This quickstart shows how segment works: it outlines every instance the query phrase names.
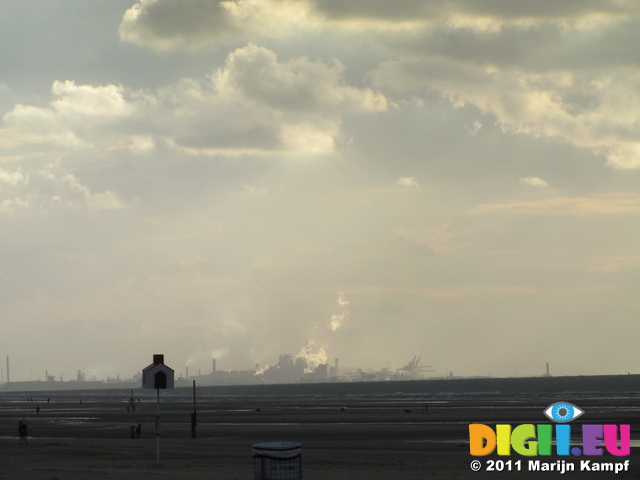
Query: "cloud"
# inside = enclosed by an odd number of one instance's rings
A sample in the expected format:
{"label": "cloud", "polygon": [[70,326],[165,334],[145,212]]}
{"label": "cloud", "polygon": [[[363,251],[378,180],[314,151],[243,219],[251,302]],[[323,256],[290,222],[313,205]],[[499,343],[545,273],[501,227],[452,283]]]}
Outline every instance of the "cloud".
{"label": "cloud", "polygon": [[72,81],[54,81],[51,88],[52,99],[47,107],[17,104],[2,118],[6,126],[0,130],[0,141],[14,149],[35,144],[47,145],[64,149],[87,149],[100,145],[105,146],[126,136],[118,127],[123,121],[131,117],[135,111],[135,105],[126,99],[123,87],[111,84],[103,86],[77,85]]}
{"label": "cloud", "polygon": [[467,125],[466,124],[465,129],[469,135],[475,135],[481,130],[483,126],[480,120],[476,119],[473,123],[473,126],[471,127]]}
{"label": "cloud", "polygon": [[431,228],[420,229],[401,227],[397,227],[394,232],[398,238],[412,244],[426,247],[429,252],[434,252],[440,254],[451,254],[463,251],[469,246],[462,244],[460,238],[460,233],[455,231],[451,221]]}
{"label": "cloud", "polygon": [[616,18],[639,11],[638,5],[632,0],[604,3],[594,0],[581,2],[577,1],[557,2],[546,0],[533,4],[526,2],[514,2],[507,0],[496,0],[481,2],[470,0],[421,2],[413,0],[398,0],[392,3],[385,0],[355,0],[347,2],[336,0],[309,0],[315,12],[335,21],[358,22],[374,21],[385,24],[406,27],[406,23],[429,22],[447,23],[454,25],[464,24],[484,28],[491,24],[495,28],[508,22],[521,22],[540,20],[551,20],[566,23],[568,18],[584,22],[602,20],[608,17]]}
{"label": "cloud", "polygon": [[619,272],[627,270],[637,271],[640,267],[640,256],[634,255],[627,256],[623,255],[616,255],[612,256],[608,256],[590,269],[599,272]]}
{"label": "cloud", "polygon": [[73,208],[86,207],[92,210],[117,210],[125,207],[120,200],[117,195],[108,190],[102,192],[94,193],[85,185],[80,182],[73,173],[65,172],[59,172],[51,168],[40,172],[42,176],[57,187],[58,193],[51,197],[56,203]]}
{"label": "cloud", "polygon": [[549,186],[547,182],[542,179],[538,177],[524,177],[519,180],[519,184],[526,185],[536,187],[547,187]]}
{"label": "cloud", "polygon": [[[210,85],[202,85],[192,80],[183,80],[180,84],[160,92],[159,96],[176,101],[187,115],[177,118],[179,125],[172,121],[171,130],[181,132],[171,138],[172,145],[183,148],[185,152],[206,154],[243,152],[264,153],[272,152],[323,153],[333,152],[341,136],[341,116],[348,113],[381,111],[387,108],[386,98],[370,89],[351,87],[344,82],[342,65],[335,61],[330,64],[319,61],[311,61],[303,57],[280,63],[274,51],[250,44],[229,54],[224,66],[213,73]],[[167,105],[168,101],[160,101],[160,105]],[[216,129],[209,129],[208,125],[216,125]]]}
{"label": "cloud", "polygon": [[119,29],[121,39],[133,43],[152,46],[158,49],[171,49],[179,45],[208,43],[211,39],[230,37],[239,30],[239,26],[235,24],[223,6],[223,2],[204,0],[184,0],[180,2],[156,0],[141,0],[125,12]]}
{"label": "cloud", "polygon": [[96,122],[103,126],[114,119],[130,116],[133,112],[133,106],[125,99],[123,87],[114,85],[97,86],[85,85],[77,85],[72,81],[68,80],[64,82],[54,81],[51,88],[52,99],[48,107],[44,108],[35,106],[18,104],[4,116],[3,120],[9,125],[14,127],[37,132],[48,133],[52,131],[67,132],[72,128],[81,129],[88,122]]}
{"label": "cloud", "polygon": [[124,98],[122,86],[110,85],[94,87],[89,85],[77,85],[72,81],[68,80],[64,82],[54,81],[52,88],[52,93],[56,98],[51,104],[52,109],[62,116],[67,117],[79,116],[85,119],[89,117],[110,117],[127,115],[131,113],[131,107]]}
{"label": "cloud", "polygon": [[[377,88],[399,93],[437,92],[458,107],[471,104],[484,113],[493,115],[498,125],[507,132],[557,139],[605,156],[610,167],[625,169],[640,168],[640,144],[633,133],[637,130],[640,75],[624,45],[636,43],[639,31],[630,15],[640,9],[634,2],[622,1],[607,6],[597,2],[568,2],[542,9],[497,0],[480,4],[471,1],[422,3],[405,0],[390,5],[381,1],[370,2],[239,0],[228,2],[144,0],[127,11],[120,26],[122,39],[163,49],[210,44],[232,37],[234,41],[259,39],[271,35],[300,35],[305,24],[333,28],[343,22],[355,23],[379,45],[394,49],[397,58],[381,63],[370,76]],[[352,87],[343,82],[344,68],[339,62],[326,63],[301,57],[281,62],[273,51],[251,44],[230,53],[224,67],[213,73],[211,85],[191,78],[161,90],[172,98],[162,98],[161,92],[149,97],[142,119],[152,110],[168,119],[149,123],[167,131],[171,119],[179,132],[165,136],[166,143],[187,153],[198,154],[281,152],[322,153],[332,152],[341,138],[341,115],[351,111],[384,111],[390,102],[379,93],[367,88]],[[122,87],[108,85],[97,87],[75,85],[71,82],[55,82],[52,92],[56,98],[48,109],[18,105],[6,118],[12,126],[21,121],[48,128],[47,134],[21,131],[24,143],[36,141],[68,148],[89,148],[97,142],[75,128],[65,128],[73,116],[86,120],[133,114],[132,110],[143,106],[142,98],[125,97]],[[411,28],[396,31],[378,30],[366,22],[373,19],[398,26],[410,22]],[[119,145],[140,152],[140,140],[150,132],[136,131],[137,137],[119,141]],[[0,144],[14,146],[17,140],[7,131],[0,133]],[[598,39],[604,34],[608,39],[616,54],[609,54]],[[168,106],[183,107],[178,119],[165,110]],[[219,132],[203,131],[202,124],[221,124]],[[470,134],[478,133],[482,123],[467,127]],[[152,141],[145,144],[147,151],[158,145]],[[604,61],[593,62],[594,54]]]}
{"label": "cloud", "polygon": [[132,135],[125,144],[121,145],[115,145],[112,147],[114,150],[119,149],[124,149],[129,150],[134,153],[142,154],[152,152],[156,147],[156,143],[151,135]]}
{"label": "cloud", "polygon": [[63,209],[68,210],[117,210],[125,208],[125,204],[115,193],[108,190],[100,192],[93,192],[88,186],[84,184],[72,173],[52,164],[48,164],[45,168],[35,169],[28,175],[23,174],[21,170],[10,172],[0,168],[0,184],[4,184],[12,188],[0,189],[0,212],[12,214],[41,214],[48,211]]}
{"label": "cloud", "polygon": [[0,212],[12,214],[26,211],[30,206],[29,201],[19,197],[13,198],[5,198],[0,201]]}
{"label": "cloud", "polygon": [[266,189],[252,185],[244,185],[244,188],[247,193],[251,195],[258,195],[263,196],[268,194],[268,192]]}
{"label": "cloud", "polygon": [[[609,166],[622,169],[640,168],[640,143],[637,139],[640,117],[637,106],[640,102],[640,73],[634,61],[626,60],[625,53],[617,61],[610,57],[601,62],[586,61],[588,52],[602,50],[593,44],[593,38],[606,34],[606,29],[595,26],[587,32],[562,31],[562,26],[548,27],[549,35],[559,37],[555,42],[539,41],[534,28],[518,28],[507,31],[489,32],[468,32],[465,27],[452,27],[446,32],[439,27],[424,30],[423,34],[405,38],[397,44],[398,58],[381,63],[371,75],[372,82],[379,90],[412,95],[436,92],[458,108],[471,105],[483,113],[493,115],[498,125],[506,132],[559,140],[604,155]],[[511,54],[513,48],[521,51],[516,57]],[[577,66],[575,58],[584,58]]]}
{"label": "cloud", "polygon": [[220,154],[288,152],[312,154],[332,152],[342,139],[342,116],[351,113],[372,113],[387,109],[386,98],[370,89],[349,86],[344,79],[344,67],[338,62],[311,61],[303,57],[280,62],[274,52],[263,47],[251,44],[230,53],[224,65],[202,82],[188,77],[154,92],[127,91],[124,87],[110,84],[102,86],[78,85],[71,81],[53,83],[49,107],[17,105],[3,117],[6,128],[0,130],[0,142],[14,149],[36,143],[64,149],[127,149],[136,153],[151,152],[161,142],[183,152],[191,154]]}
{"label": "cloud", "polygon": [[235,99],[239,97],[284,111],[301,115],[308,113],[315,114],[319,112],[329,115],[336,110],[340,112],[377,111],[386,109],[386,98],[368,89],[348,86],[343,82],[344,67],[336,59],[329,64],[319,61],[311,61],[303,57],[280,63],[275,52],[253,44],[249,44],[229,55],[224,68],[217,71],[214,77],[215,88],[226,98]]}
{"label": "cloud", "polygon": [[4,169],[0,168],[0,182],[9,185],[14,186],[14,187],[20,183],[28,183],[29,179],[19,170],[13,171],[15,172],[10,172]]}
{"label": "cloud", "polygon": [[400,177],[396,184],[406,187],[419,187],[419,185],[415,179],[414,177]]}
{"label": "cloud", "polygon": [[286,36],[311,26],[306,22],[308,7],[305,1],[259,0],[234,0],[226,1],[204,0],[183,0],[179,2],[171,0],[141,0],[125,12],[119,28],[120,38],[124,41],[146,46],[159,50],[172,50],[181,48],[196,49],[212,45],[242,43],[268,38]]}
{"label": "cloud", "polygon": [[640,195],[633,193],[614,193],[594,195],[589,197],[556,197],[539,201],[523,202],[509,202],[479,205],[473,209],[477,212],[512,212],[522,214],[537,214],[583,216],[597,216],[623,214],[640,214]]}
{"label": "cloud", "polygon": [[405,32],[435,25],[445,25],[456,28],[462,27],[480,31],[496,31],[509,25],[529,26],[540,21],[552,22],[565,28],[574,28],[613,21],[638,11],[638,6],[632,0],[604,3],[595,1],[545,2],[545,6],[499,0],[476,2],[472,0],[421,2],[413,0],[352,0],[347,2],[338,0],[234,0],[222,1],[200,0],[141,0],[126,11],[119,27],[120,38],[124,41],[160,50],[195,49],[222,44],[229,45],[272,38],[298,37],[310,31],[340,29],[345,32],[363,31],[373,33],[394,31]]}

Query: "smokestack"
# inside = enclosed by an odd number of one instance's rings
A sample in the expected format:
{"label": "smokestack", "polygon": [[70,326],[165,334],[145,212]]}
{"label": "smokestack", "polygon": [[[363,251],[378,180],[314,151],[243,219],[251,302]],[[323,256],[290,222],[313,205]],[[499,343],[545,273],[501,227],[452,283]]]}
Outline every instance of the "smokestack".
{"label": "smokestack", "polygon": [[212,373],[216,373],[216,360],[214,357],[212,360]]}
{"label": "smokestack", "polygon": [[547,361],[546,366],[546,376],[550,376],[550,371],[549,364]]}
{"label": "smokestack", "polygon": [[6,361],[7,378],[7,382],[5,383],[10,383],[10,378],[9,361],[9,357],[7,354]]}
{"label": "smokestack", "polygon": [[335,358],[335,376],[338,377],[339,375],[339,362],[338,358]]}
{"label": "smokestack", "polygon": [[188,381],[189,378],[189,368],[190,367],[186,366],[186,377]]}

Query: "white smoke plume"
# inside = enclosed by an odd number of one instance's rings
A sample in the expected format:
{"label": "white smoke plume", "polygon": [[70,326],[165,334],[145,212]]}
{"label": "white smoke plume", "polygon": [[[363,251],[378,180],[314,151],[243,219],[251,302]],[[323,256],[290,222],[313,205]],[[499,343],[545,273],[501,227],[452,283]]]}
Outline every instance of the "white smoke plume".
{"label": "white smoke plume", "polygon": [[[282,355],[277,365],[258,366],[254,375],[271,374],[276,377],[278,369],[295,368],[303,369],[305,373],[310,373],[315,371],[319,365],[328,363],[327,346],[327,342],[317,337],[324,335],[315,327],[311,336],[304,347],[295,355]],[[349,316],[349,312],[348,308],[349,302],[345,297],[343,292],[340,292],[337,299],[337,303],[341,312],[331,315],[328,327],[330,330],[335,331],[342,326]]]}
{"label": "white smoke plume", "polygon": [[255,362],[256,368],[253,374],[253,376],[259,376],[261,375],[270,368],[270,364],[260,365],[260,362]]}
{"label": "white smoke plume", "polygon": [[338,314],[333,314],[330,318],[330,322],[328,328],[333,331],[335,331],[342,326],[343,322],[348,318],[349,312],[347,308],[349,302],[344,296],[343,292],[340,292],[337,301],[338,305],[342,308],[342,312]]}
{"label": "white smoke plume", "polygon": [[295,357],[297,359],[304,359],[306,362],[306,369],[307,373],[313,371],[321,364],[326,364],[328,357],[325,348],[322,346],[316,345],[315,341],[310,340],[298,353]]}

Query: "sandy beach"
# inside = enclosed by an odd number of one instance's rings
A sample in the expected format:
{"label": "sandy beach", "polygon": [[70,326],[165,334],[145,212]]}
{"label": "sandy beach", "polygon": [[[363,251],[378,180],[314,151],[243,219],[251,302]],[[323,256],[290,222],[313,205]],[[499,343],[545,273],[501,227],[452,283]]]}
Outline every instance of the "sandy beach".
{"label": "sandy beach", "polygon": [[[472,472],[468,441],[468,423],[545,423],[542,408],[559,399],[552,394],[535,395],[506,393],[440,394],[412,392],[335,394],[303,393],[293,388],[288,395],[285,390],[227,394],[218,390],[201,389],[197,397],[198,424],[195,439],[191,438],[190,415],[194,408],[190,389],[176,389],[161,396],[162,433],[160,443],[160,464],[156,462],[155,416],[157,407],[155,393],[138,389],[133,392],[135,411],[129,407],[130,391],[5,393],[0,397],[0,478],[33,480],[150,479],[253,479],[253,445],[262,442],[293,441],[302,445],[302,476],[305,480],[404,479],[538,478],[546,473],[526,471]],[[633,393],[605,397],[589,394],[573,398],[585,411],[585,422],[631,424],[632,442],[639,438],[637,401]],[[636,478],[640,469],[639,449],[632,448],[631,457],[617,458],[607,454],[598,460],[609,462],[630,460],[630,468],[617,474],[610,472],[553,472],[559,478]],[[29,429],[28,446],[21,445],[17,436],[19,419],[24,419]],[[490,459],[515,460],[524,458],[514,454],[510,457],[482,457],[483,466]],[[130,438],[130,426],[142,426],[141,438]],[[567,461],[578,462],[585,457],[568,457]],[[422,408],[426,402],[429,408],[426,414]]]}

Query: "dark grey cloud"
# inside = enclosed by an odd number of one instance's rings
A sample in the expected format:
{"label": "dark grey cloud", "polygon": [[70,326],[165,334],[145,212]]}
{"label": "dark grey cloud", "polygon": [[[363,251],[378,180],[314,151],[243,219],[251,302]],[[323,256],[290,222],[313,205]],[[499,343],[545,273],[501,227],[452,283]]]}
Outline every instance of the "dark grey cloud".
{"label": "dark grey cloud", "polygon": [[637,65],[638,59],[632,47],[638,42],[638,19],[634,17],[593,29],[567,29],[561,25],[548,23],[528,26],[507,25],[495,31],[482,31],[465,28],[451,28],[443,25],[379,38],[400,55],[429,56],[436,55],[480,65],[523,68],[542,73],[557,70],[588,71],[594,74],[605,74],[612,67]]}
{"label": "dark grey cloud", "polygon": [[136,43],[156,43],[162,45],[169,45],[173,42],[180,44],[192,44],[209,43],[210,39],[227,38],[238,30],[230,20],[224,7],[224,2],[205,0],[188,0],[177,2],[162,0],[160,1],[143,1],[132,6],[126,13],[119,32],[123,38]]}

